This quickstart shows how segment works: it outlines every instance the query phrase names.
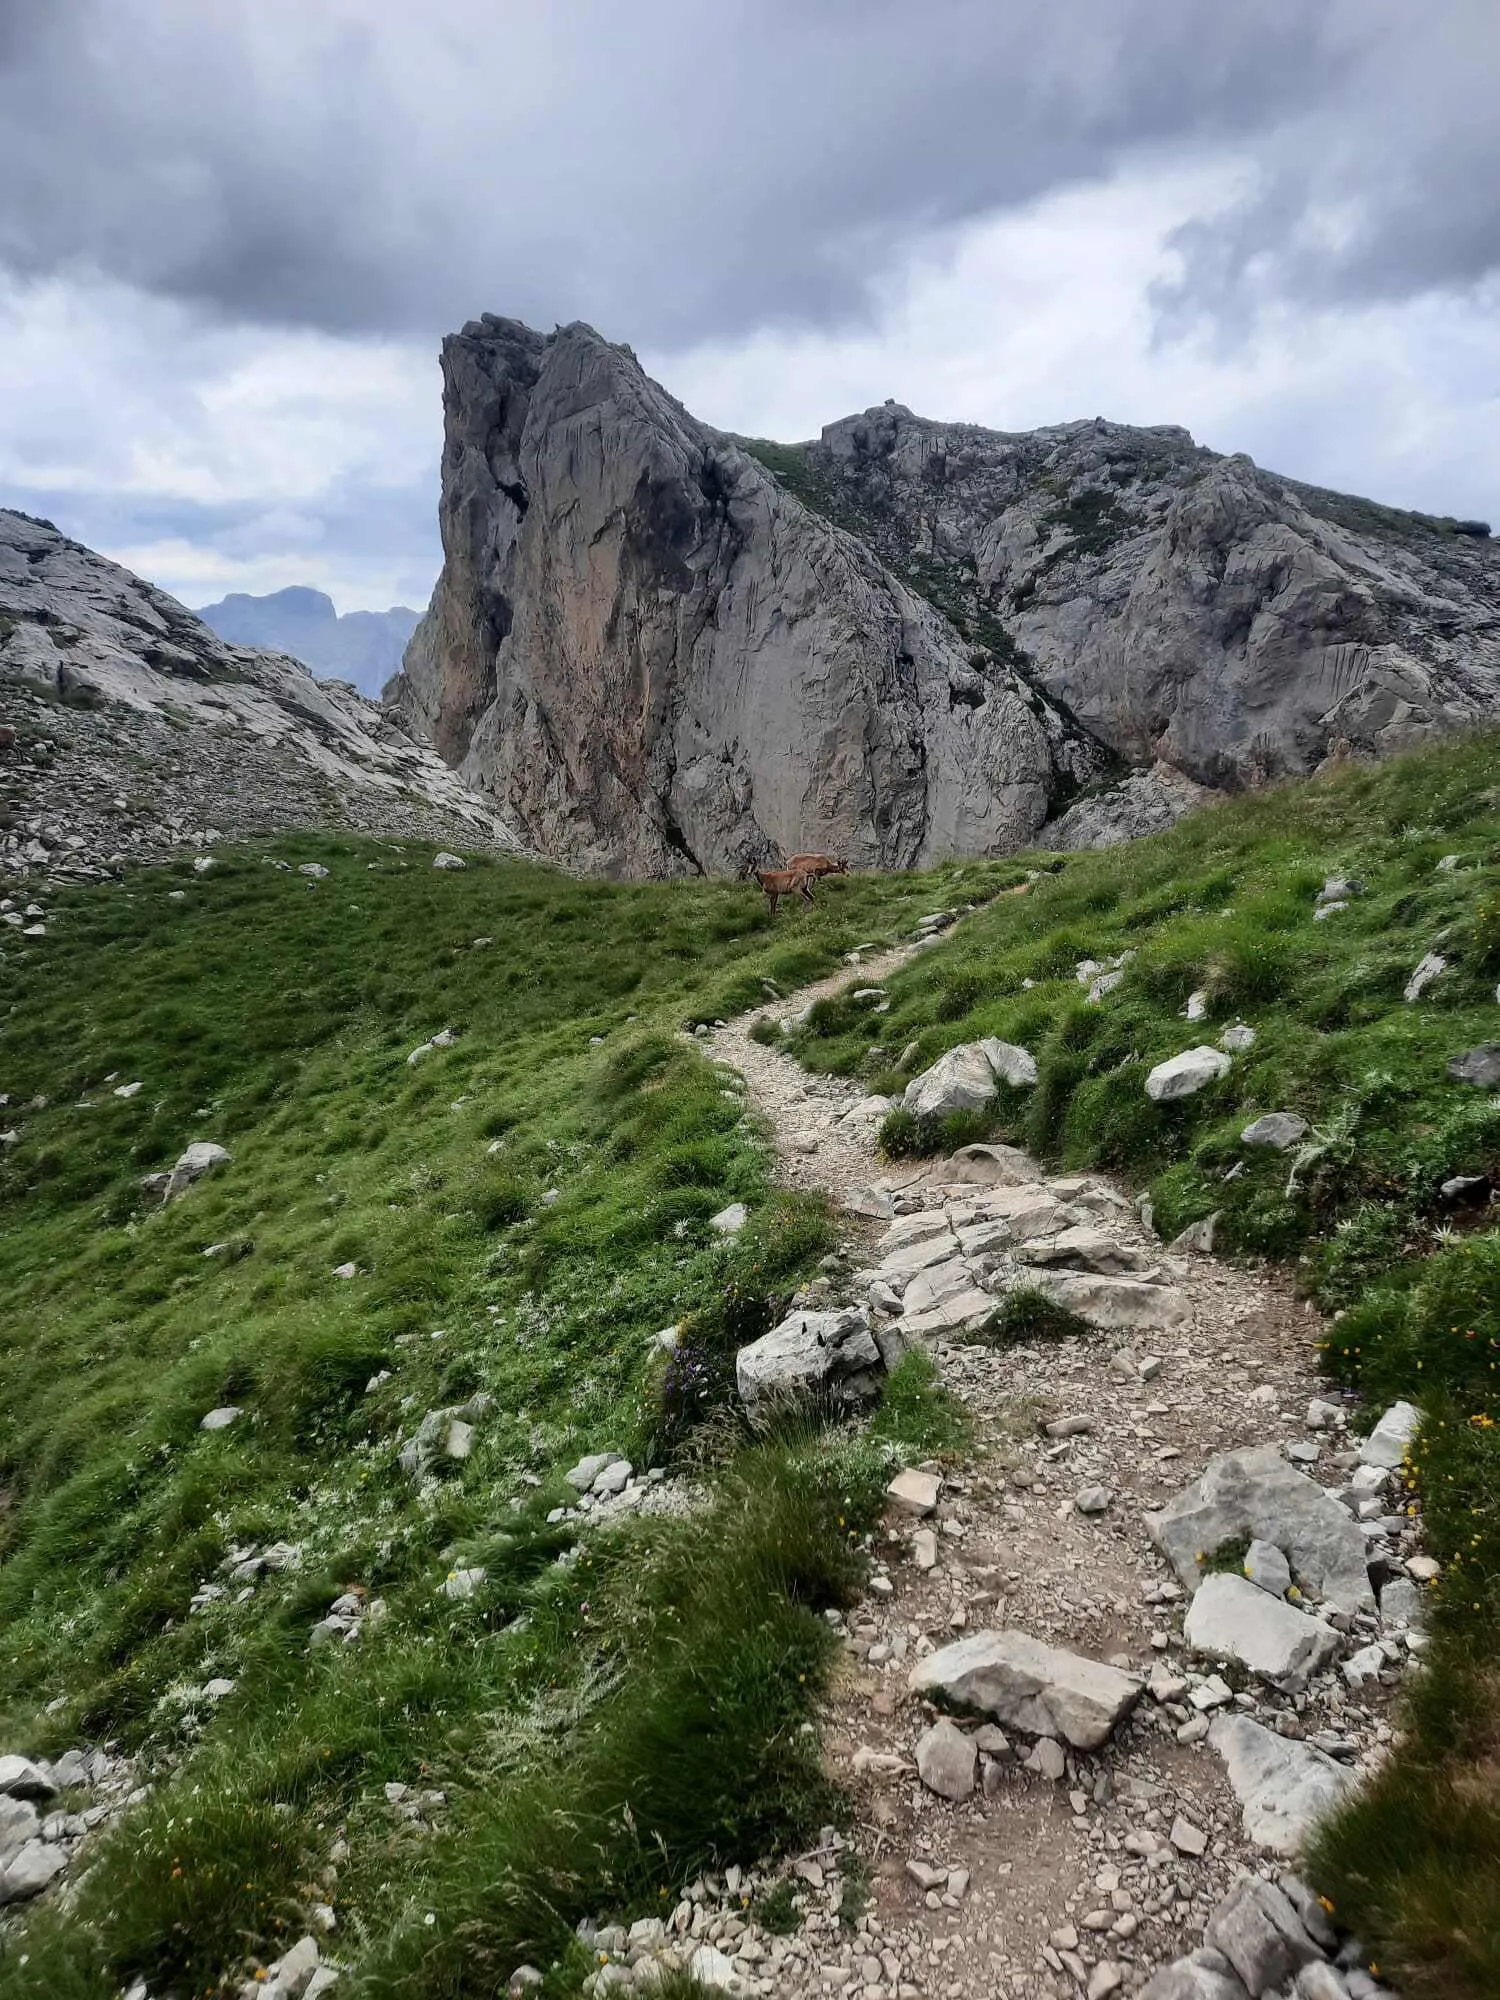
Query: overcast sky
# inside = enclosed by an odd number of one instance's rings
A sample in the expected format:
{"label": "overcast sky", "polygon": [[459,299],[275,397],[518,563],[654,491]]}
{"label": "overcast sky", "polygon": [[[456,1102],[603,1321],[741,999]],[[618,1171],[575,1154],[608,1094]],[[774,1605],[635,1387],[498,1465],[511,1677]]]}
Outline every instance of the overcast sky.
{"label": "overcast sky", "polygon": [[1484,0],[633,0],[526,0],[0,0],[0,502],[40,513],[191,601],[305,581],[329,590],[341,609],[425,602],[435,575],[440,336],[485,309],[550,325],[578,317],[627,342],[692,410],[722,427],[791,439],[890,395],[926,414],[1016,428],[1086,416],[1187,424],[1200,440],[1300,477],[1443,513],[1500,515],[1500,5]]}

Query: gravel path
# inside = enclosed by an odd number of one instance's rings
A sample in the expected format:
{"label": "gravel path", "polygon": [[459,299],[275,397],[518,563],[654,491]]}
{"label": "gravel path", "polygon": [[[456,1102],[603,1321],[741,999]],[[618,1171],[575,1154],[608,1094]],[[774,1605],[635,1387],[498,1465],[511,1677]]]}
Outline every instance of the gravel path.
{"label": "gravel path", "polygon": [[[1200,1943],[1203,1923],[1237,1875],[1262,1866],[1206,1730],[1218,1709],[1249,1714],[1287,1738],[1314,1738],[1352,1769],[1378,1758],[1390,1738],[1383,1681],[1352,1687],[1336,1668],[1295,1696],[1230,1673],[1236,1693],[1182,1643],[1183,1590],[1148,1538],[1143,1516],[1195,1478],[1213,1455],[1248,1444],[1293,1447],[1312,1477],[1337,1486],[1355,1460],[1340,1433],[1309,1429],[1319,1321],[1278,1276],[1164,1251],[1123,1193],[1097,1176],[1054,1178],[1027,1162],[1034,1186],[1110,1239],[1135,1273],[1186,1301],[1174,1329],[1107,1333],[998,1349],[940,1333],[928,1343],[946,1382],[972,1416],[974,1447],[966,1463],[943,1468],[942,1494],[931,1520],[891,1515],[866,1597],[841,1626],[848,1647],[824,1729],[831,1769],[857,1799],[858,1825],[846,1849],[832,1839],[793,1872],[802,1921],[786,1938],[747,1929],[738,1895],[716,1908],[712,1882],[696,1899],[693,1934],[716,1943],[763,1991],[790,1996],[848,1993],[869,2000],[1104,1995],[1137,1990],[1157,1967]],[[983,1784],[955,1804],[918,1779],[913,1748],[934,1714],[907,1686],[914,1661],[963,1633],[1003,1625],[1148,1678],[1153,1690],[1101,1751],[1060,1753],[1055,1777],[1036,1769],[1024,1736],[981,1760]],[[774,1138],[783,1182],[941,1227],[940,1209],[961,1225],[992,1189],[952,1183],[953,1163],[884,1164],[857,1085],[810,1076],[749,1030],[852,983],[876,984],[911,952],[868,955],[856,968],[717,1030],[707,1046],[743,1074],[751,1102]],[[871,1271],[811,1287],[813,1304],[869,1297]],[[887,1225],[850,1215],[850,1261],[877,1260],[870,1246]],[[861,1878],[869,1888],[864,1914],[850,1927],[846,1891]],[[1105,1489],[1101,1512],[1081,1513],[1076,1498],[1088,1488]],[[1047,1437],[1043,1422],[1076,1417],[1074,1435]]]}

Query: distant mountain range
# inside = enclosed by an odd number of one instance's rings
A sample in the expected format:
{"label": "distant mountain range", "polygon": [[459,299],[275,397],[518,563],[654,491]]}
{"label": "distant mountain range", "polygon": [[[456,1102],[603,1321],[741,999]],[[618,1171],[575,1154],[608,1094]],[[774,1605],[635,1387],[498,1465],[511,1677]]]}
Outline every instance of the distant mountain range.
{"label": "distant mountain range", "polygon": [[297,659],[321,677],[347,680],[368,697],[378,698],[386,682],[399,670],[405,649],[421,614],[401,605],[382,612],[356,611],[338,615],[330,597],[316,589],[294,586],[263,596],[235,592],[195,613],[219,636],[230,643],[280,651]]}

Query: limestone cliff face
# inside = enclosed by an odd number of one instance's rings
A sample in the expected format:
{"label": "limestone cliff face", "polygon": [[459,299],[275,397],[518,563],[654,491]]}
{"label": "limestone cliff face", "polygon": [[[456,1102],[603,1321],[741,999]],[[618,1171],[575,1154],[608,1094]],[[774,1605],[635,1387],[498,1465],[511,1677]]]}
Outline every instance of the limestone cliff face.
{"label": "limestone cliff face", "polygon": [[1134,428],[1096,420],[1014,435],[924,421],[896,404],[827,427],[816,444],[792,448],[782,467],[790,483],[866,539],[897,572],[916,573],[964,620],[1002,626],[1036,680],[1089,730],[1132,764],[1164,763],[1203,785],[1236,786],[1307,772],[1334,748],[1377,756],[1500,712],[1500,551],[1487,539],[1446,523],[1301,485],[1258,469],[1247,457],[1217,457],[1176,427]]}
{"label": "limestone cliff face", "polygon": [[1203,786],[1236,787],[1314,768],[1329,752],[1378,754],[1500,712],[1500,560],[1490,542],[1441,523],[1306,488],[1196,447],[1186,431],[1088,422],[1017,435],[923,421],[895,404],[829,426],[815,444],[785,447],[727,437],[696,422],[620,348],[579,324],[547,336],[487,315],[444,343],[443,575],[387,699],[541,851],[576,866],[624,875],[727,870],[810,846],[842,851],[856,866],[903,866],[1032,844],[1078,788],[1130,766],[1153,769],[1115,804],[1094,802],[1061,829],[1070,845],[1115,838],[1189,808]]}
{"label": "limestone cliff face", "polygon": [[513,322],[484,319],[444,343],[443,575],[390,698],[543,851],[581,867],[631,875],[731,869],[811,845],[841,852],[855,865],[888,867],[1024,845],[1043,823],[1055,793],[1100,768],[1098,749],[1017,672],[970,643],[858,540],[807,508],[736,443],[697,424],[620,349],[579,325],[544,338]]}

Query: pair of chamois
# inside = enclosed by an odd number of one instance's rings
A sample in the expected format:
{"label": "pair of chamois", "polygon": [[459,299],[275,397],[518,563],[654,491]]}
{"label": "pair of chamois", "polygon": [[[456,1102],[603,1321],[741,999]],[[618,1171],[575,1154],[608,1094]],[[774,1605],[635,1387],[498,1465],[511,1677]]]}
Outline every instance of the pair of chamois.
{"label": "pair of chamois", "polygon": [[783,869],[765,870],[752,867],[746,872],[756,881],[769,900],[771,915],[775,917],[781,898],[799,895],[810,904],[814,901],[811,884],[823,876],[848,873],[847,862],[822,853],[806,853],[792,856]]}

